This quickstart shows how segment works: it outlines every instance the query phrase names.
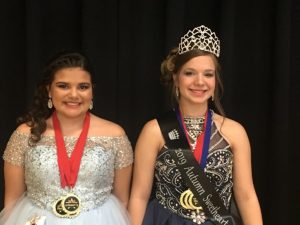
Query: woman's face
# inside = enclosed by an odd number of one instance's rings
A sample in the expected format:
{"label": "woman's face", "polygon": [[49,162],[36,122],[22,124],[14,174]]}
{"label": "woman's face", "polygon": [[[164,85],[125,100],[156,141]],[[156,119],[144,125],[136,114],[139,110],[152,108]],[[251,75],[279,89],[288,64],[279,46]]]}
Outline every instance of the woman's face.
{"label": "woman's face", "polygon": [[216,80],[215,78],[216,74],[216,67],[213,60],[208,54],[204,56],[198,56],[191,59],[183,65],[177,75],[174,75],[175,86],[179,88],[179,102],[186,104],[207,104],[209,98],[213,96],[215,88],[215,84]]}
{"label": "woman's face", "polygon": [[76,67],[74,68],[67,68],[59,70],[55,73],[53,82],[49,88],[49,97],[51,97],[55,110],[56,108],[57,113],[69,118],[74,117],[83,116],[89,109],[90,104],[93,96],[92,90],[91,77],[89,73],[81,68]]}

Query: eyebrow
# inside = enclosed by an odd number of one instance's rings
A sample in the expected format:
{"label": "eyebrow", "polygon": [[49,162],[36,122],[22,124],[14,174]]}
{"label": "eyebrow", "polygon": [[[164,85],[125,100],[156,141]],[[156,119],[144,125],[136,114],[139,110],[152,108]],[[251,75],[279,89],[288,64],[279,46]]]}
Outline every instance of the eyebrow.
{"label": "eyebrow", "polygon": [[208,70],[204,70],[204,72],[215,72],[215,69],[206,69]]}
{"label": "eyebrow", "polygon": [[[64,83],[70,84],[69,83],[71,82],[63,81],[59,81],[55,82],[55,84]],[[81,82],[77,84],[86,84],[91,85],[91,83],[89,82]]]}
{"label": "eyebrow", "polygon": [[[204,72],[213,72],[217,70],[214,69],[205,69]],[[183,70],[191,70],[196,71],[196,69],[194,68],[186,68]]]}

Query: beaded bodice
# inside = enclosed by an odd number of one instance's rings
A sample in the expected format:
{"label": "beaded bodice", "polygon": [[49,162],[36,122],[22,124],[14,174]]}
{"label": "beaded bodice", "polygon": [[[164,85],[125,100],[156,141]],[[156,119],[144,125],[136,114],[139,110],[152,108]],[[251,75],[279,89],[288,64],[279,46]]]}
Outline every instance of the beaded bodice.
{"label": "beaded bodice", "polygon": [[203,130],[204,123],[205,121],[205,117],[184,117],[184,119],[183,120],[187,130],[187,134],[189,138],[191,146],[192,146],[192,151],[196,150],[195,149],[195,144],[196,146],[198,136],[202,134]]}
{"label": "beaded bodice", "polygon": [[[127,166],[131,164],[133,159],[131,144],[126,136],[112,137],[100,136],[102,137],[88,137],[82,158],[76,184],[72,192],[80,197],[82,205],[82,212],[96,207],[104,203],[111,193],[115,169],[119,169]],[[43,136],[41,140],[34,146],[29,146],[28,141],[29,135],[15,131],[9,141],[3,157],[7,162],[24,167],[25,175],[25,181],[27,189],[26,193],[29,199],[38,206],[42,208],[47,208],[51,210],[53,204],[58,198],[67,194],[69,190],[61,188],[59,171],[57,163],[57,158],[55,140],[54,136]],[[77,140],[77,137],[64,137],[64,139],[68,155],[70,155]]]}
{"label": "beaded bodice", "polygon": [[[181,193],[188,189],[187,186],[173,160],[170,155],[170,149],[165,145],[157,157],[155,168],[155,196],[159,203],[174,213],[186,218],[191,219],[193,212],[190,210],[182,207],[179,200]],[[227,208],[229,207],[232,193],[232,188],[233,184],[232,179],[232,171],[233,157],[230,146],[220,133],[217,128],[214,122],[212,122],[209,150],[204,171],[207,177],[214,186],[221,199],[226,207]],[[186,123],[187,130],[191,129],[187,123]],[[197,127],[201,129],[202,125]]]}

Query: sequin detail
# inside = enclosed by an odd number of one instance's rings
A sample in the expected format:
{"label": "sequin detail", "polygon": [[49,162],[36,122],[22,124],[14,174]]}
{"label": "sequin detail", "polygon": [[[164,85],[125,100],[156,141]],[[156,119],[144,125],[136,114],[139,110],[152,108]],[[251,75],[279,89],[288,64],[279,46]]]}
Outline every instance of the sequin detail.
{"label": "sequin detail", "polygon": [[203,128],[205,120],[205,117],[184,117],[183,120],[185,124],[187,131],[187,133],[189,137],[190,143],[192,147],[193,152],[194,151],[196,146],[198,136],[203,132]]}
{"label": "sequin detail", "polygon": [[[181,193],[187,190],[187,186],[173,160],[170,155],[171,149],[164,147],[159,154],[156,161],[155,170],[155,195],[160,204],[162,205],[173,213],[190,220],[194,219],[195,211],[183,208],[180,204],[179,200]],[[205,173],[208,178],[214,185],[216,190],[227,209],[228,208],[231,200],[233,181],[232,180],[232,170],[233,156],[229,145],[219,132],[213,121],[212,124],[209,150],[205,169]]]}
{"label": "sequin detail", "polygon": [[[76,184],[72,191],[81,198],[82,206],[81,211],[86,211],[97,207],[103,204],[109,196],[111,194],[114,176],[114,170],[123,168],[132,164],[133,160],[133,155],[132,148],[127,136],[110,137],[106,136],[88,137],[85,147]],[[33,147],[27,146],[29,134],[25,134],[15,131],[9,141],[3,156],[4,160],[16,165],[23,165],[25,169],[25,180],[27,188],[27,195],[35,204],[41,208],[46,208],[52,211],[52,204],[60,197],[68,193],[69,190],[62,189],[60,185],[60,180],[57,162],[55,139],[53,136],[43,136],[41,140]],[[65,142],[68,155],[70,155],[77,140],[77,137],[64,137]]]}
{"label": "sequin detail", "polygon": [[17,131],[14,131],[11,136],[8,142],[5,150],[3,155],[3,159],[13,165],[20,166],[24,167],[24,158],[25,152],[29,149],[28,142],[29,137],[28,134],[21,133]]}

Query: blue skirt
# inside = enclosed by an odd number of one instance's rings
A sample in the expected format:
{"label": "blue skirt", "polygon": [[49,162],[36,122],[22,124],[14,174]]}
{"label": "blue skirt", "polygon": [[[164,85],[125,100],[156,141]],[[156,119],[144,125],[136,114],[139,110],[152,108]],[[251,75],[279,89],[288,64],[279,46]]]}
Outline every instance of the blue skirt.
{"label": "blue skirt", "polygon": [[[198,224],[192,221],[179,216],[173,213],[167,209],[165,208],[160,204],[159,205],[158,201],[155,199],[148,204],[145,214],[143,222],[143,225],[194,225]],[[208,220],[204,223],[201,224],[203,225],[213,225],[215,224]]]}

